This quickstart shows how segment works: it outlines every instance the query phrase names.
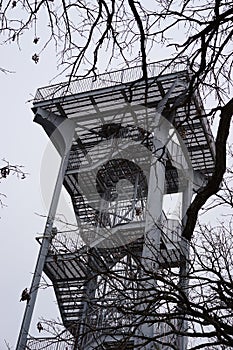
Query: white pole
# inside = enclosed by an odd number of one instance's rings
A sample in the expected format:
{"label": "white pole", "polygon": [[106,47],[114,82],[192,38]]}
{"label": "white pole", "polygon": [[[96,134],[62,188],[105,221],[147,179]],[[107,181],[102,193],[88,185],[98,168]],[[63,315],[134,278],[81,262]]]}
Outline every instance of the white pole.
{"label": "white pole", "polygon": [[[42,274],[45,262],[47,256],[53,233],[52,231],[53,227],[53,223],[57,208],[62,187],[65,174],[67,167],[69,156],[70,148],[71,148],[74,131],[73,123],[69,120],[65,118],[65,121],[59,126],[57,130],[60,136],[62,135],[62,148],[64,153],[62,157],[57,179],[56,182],[52,199],[44,232],[43,238],[40,249],[36,266],[31,285],[30,292],[30,299],[26,306],[20,332],[19,335],[16,350],[25,350],[26,348],[27,338],[34,308]],[[53,135],[55,140],[56,134],[56,130]],[[59,139],[56,141],[59,142]]]}

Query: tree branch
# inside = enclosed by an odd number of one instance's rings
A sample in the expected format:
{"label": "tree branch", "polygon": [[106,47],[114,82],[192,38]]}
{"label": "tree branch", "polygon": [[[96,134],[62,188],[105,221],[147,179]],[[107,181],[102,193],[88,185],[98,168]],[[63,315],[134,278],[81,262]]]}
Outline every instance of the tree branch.
{"label": "tree branch", "polygon": [[146,56],[147,58],[146,49],[146,38],[145,33],[142,22],[141,18],[135,6],[134,0],[128,0],[129,5],[132,11],[138,26],[140,34],[140,46],[142,57],[142,64],[143,78],[146,79],[147,77],[147,67]]}
{"label": "tree branch", "polygon": [[221,109],[220,119],[216,141],[216,153],[215,166],[214,171],[212,176],[205,187],[198,193],[186,213],[187,217],[187,221],[182,236],[189,240],[191,239],[196,224],[199,211],[201,208],[212,195],[218,193],[226,168],[226,145],[229,132],[230,125],[233,113],[233,98]]}

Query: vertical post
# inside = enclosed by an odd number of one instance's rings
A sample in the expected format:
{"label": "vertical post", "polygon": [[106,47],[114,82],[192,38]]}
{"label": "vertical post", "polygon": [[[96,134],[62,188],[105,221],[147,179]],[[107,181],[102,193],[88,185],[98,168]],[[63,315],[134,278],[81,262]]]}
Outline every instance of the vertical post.
{"label": "vertical post", "polygon": [[135,214],[135,207],[137,200],[138,185],[139,181],[139,173],[137,173],[136,178],[134,192],[132,207],[132,214],[131,218],[133,221]]}
{"label": "vertical post", "polygon": [[26,346],[27,338],[28,333],[33,312],[38,291],[41,277],[43,270],[45,261],[49,248],[52,237],[52,232],[53,222],[56,211],[63,182],[64,174],[66,168],[67,160],[67,154],[61,161],[59,172],[53,195],[53,196],[48,216],[42,242],[40,249],[38,258],[30,289],[30,301],[27,303],[21,328],[16,349],[17,350],[25,350]]}
{"label": "vertical post", "polygon": [[[48,252],[52,237],[53,233],[52,231],[53,227],[53,223],[57,208],[62,187],[65,173],[67,167],[69,156],[70,149],[72,144],[72,140],[74,131],[73,124],[67,119],[59,128],[58,134],[63,138],[61,145],[63,145],[62,152],[63,153],[58,174],[50,207],[47,220],[43,237],[33,277],[31,284],[30,292],[30,299],[26,306],[22,323],[17,343],[16,350],[25,350],[26,348],[27,338],[34,308],[42,274],[45,262],[46,257]],[[56,131],[52,137],[56,138]]]}
{"label": "vertical post", "polygon": [[[141,294],[141,310],[145,309],[150,301],[150,291],[153,290],[153,286],[156,284],[156,280],[154,279],[153,274],[159,267],[158,263],[160,251],[160,247],[161,233],[159,225],[162,211],[162,207],[165,184],[165,159],[158,154],[157,155],[152,164],[150,174],[148,193],[146,216],[145,238],[142,255],[142,263],[144,270],[141,275],[149,273],[152,276],[148,277],[141,288],[143,291]],[[146,317],[142,322],[140,329],[140,336],[142,338],[142,342],[153,338],[154,334],[154,326],[152,320]],[[141,348],[146,350],[152,347],[151,342]],[[157,147],[154,149],[161,149],[158,146],[161,143],[157,140]],[[145,304],[143,301],[145,298]]]}
{"label": "vertical post", "polygon": [[[182,291],[182,293],[187,294],[189,281],[188,279],[189,257],[189,242],[185,238],[181,238],[180,249],[180,261],[179,282],[179,286]],[[192,192],[192,183],[191,178],[188,173],[188,178],[187,185],[182,195],[182,221],[183,227],[186,223],[186,213],[189,206],[191,202]],[[180,319],[178,319],[177,326],[179,332],[184,333],[187,329],[187,321],[185,318],[185,314],[180,316]],[[184,335],[179,335],[177,338],[177,346],[179,350],[186,350],[187,346],[187,337]],[[182,306],[180,306],[180,311],[182,311]]]}

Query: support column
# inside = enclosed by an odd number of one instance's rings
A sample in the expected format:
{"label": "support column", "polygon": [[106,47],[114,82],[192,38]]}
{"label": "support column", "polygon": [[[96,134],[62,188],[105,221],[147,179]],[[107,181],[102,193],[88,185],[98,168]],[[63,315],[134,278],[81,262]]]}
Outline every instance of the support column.
{"label": "support column", "polygon": [[[55,138],[60,147],[60,151],[63,153],[58,174],[50,207],[42,241],[35,270],[31,284],[30,293],[30,299],[26,306],[20,332],[19,335],[16,350],[25,350],[26,346],[29,329],[35,304],[38,291],[40,285],[40,281],[44,266],[46,257],[48,253],[49,248],[53,235],[52,229],[55,216],[63,183],[63,181],[67,167],[69,156],[70,149],[72,144],[72,140],[74,132],[73,122],[65,118],[65,121],[61,124],[59,126],[57,131],[58,139],[56,139],[56,129],[52,136],[55,141]],[[40,111],[42,115],[43,111]],[[45,120],[49,120],[46,117]]]}
{"label": "support column", "polygon": [[[149,279],[142,283],[141,287],[143,291],[140,296],[141,301],[142,303],[140,309],[143,313],[149,303],[151,298],[154,296],[150,296],[151,291],[153,295],[153,287],[157,283],[153,276],[153,272],[158,270],[159,266],[159,260],[161,237],[160,221],[162,212],[162,207],[165,184],[165,156],[160,158],[158,154],[157,157],[154,161],[151,167],[148,191],[148,195],[146,217],[145,237],[142,255],[142,269],[146,270],[142,272],[142,278],[147,277]],[[138,333],[142,340],[136,340],[137,344],[142,344],[146,340],[152,339],[154,335],[154,327],[153,320],[146,316],[141,320],[142,324],[139,328],[139,332]],[[148,344],[140,347],[140,349],[147,350],[154,348],[151,343]],[[145,300],[145,303],[142,301]]]}
{"label": "support column", "polygon": [[[190,253],[189,242],[185,238],[181,238],[180,247],[180,269],[179,276],[180,274],[179,282],[179,286],[182,292],[183,293],[188,296],[189,276],[188,278],[189,260],[189,251]],[[190,176],[186,176],[188,177],[187,185],[182,195],[182,225],[184,226],[186,223],[186,213],[189,206],[191,202],[193,190],[193,184]],[[186,319],[185,311],[184,309],[183,317],[181,316],[177,323],[177,328],[180,333],[184,333],[187,329],[188,323]],[[177,348],[180,350],[187,350],[187,336],[183,335],[177,336]],[[182,313],[182,304],[179,307],[180,312]]]}

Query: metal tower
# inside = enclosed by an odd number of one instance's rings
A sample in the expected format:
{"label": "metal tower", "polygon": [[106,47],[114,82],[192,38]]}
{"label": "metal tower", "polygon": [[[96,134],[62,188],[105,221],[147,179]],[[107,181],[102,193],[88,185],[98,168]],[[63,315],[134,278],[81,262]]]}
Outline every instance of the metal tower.
{"label": "metal tower", "polygon": [[[169,320],[160,317],[162,308],[169,313],[169,303],[161,304],[156,299],[155,291],[166,287],[157,277],[165,271],[178,270],[177,281],[184,292],[187,287],[186,269],[189,250],[188,243],[181,235],[186,212],[194,192],[201,188],[212,172],[214,161],[214,143],[199,95],[196,91],[191,97],[187,92],[190,76],[186,62],[177,64],[162,61],[148,65],[148,79],[141,79],[141,71],[139,67],[108,73],[93,77],[38,89],[33,104],[34,120],[43,127],[61,156],[61,163],[45,229],[30,293],[31,299],[27,305],[16,350],[32,349],[82,350],[97,349],[171,349],[170,344],[180,350],[186,349],[187,338],[175,335],[174,329],[186,330],[187,325],[183,319],[175,316]],[[41,276],[43,270],[53,284],[63,324],[67,331],[67,339],[58,342],[51,339],[35,339],[27,336]],[[62,186],[64,186],[70,197],[78,225],[75,231],[63,232],[56,228],[56,211]]]}

